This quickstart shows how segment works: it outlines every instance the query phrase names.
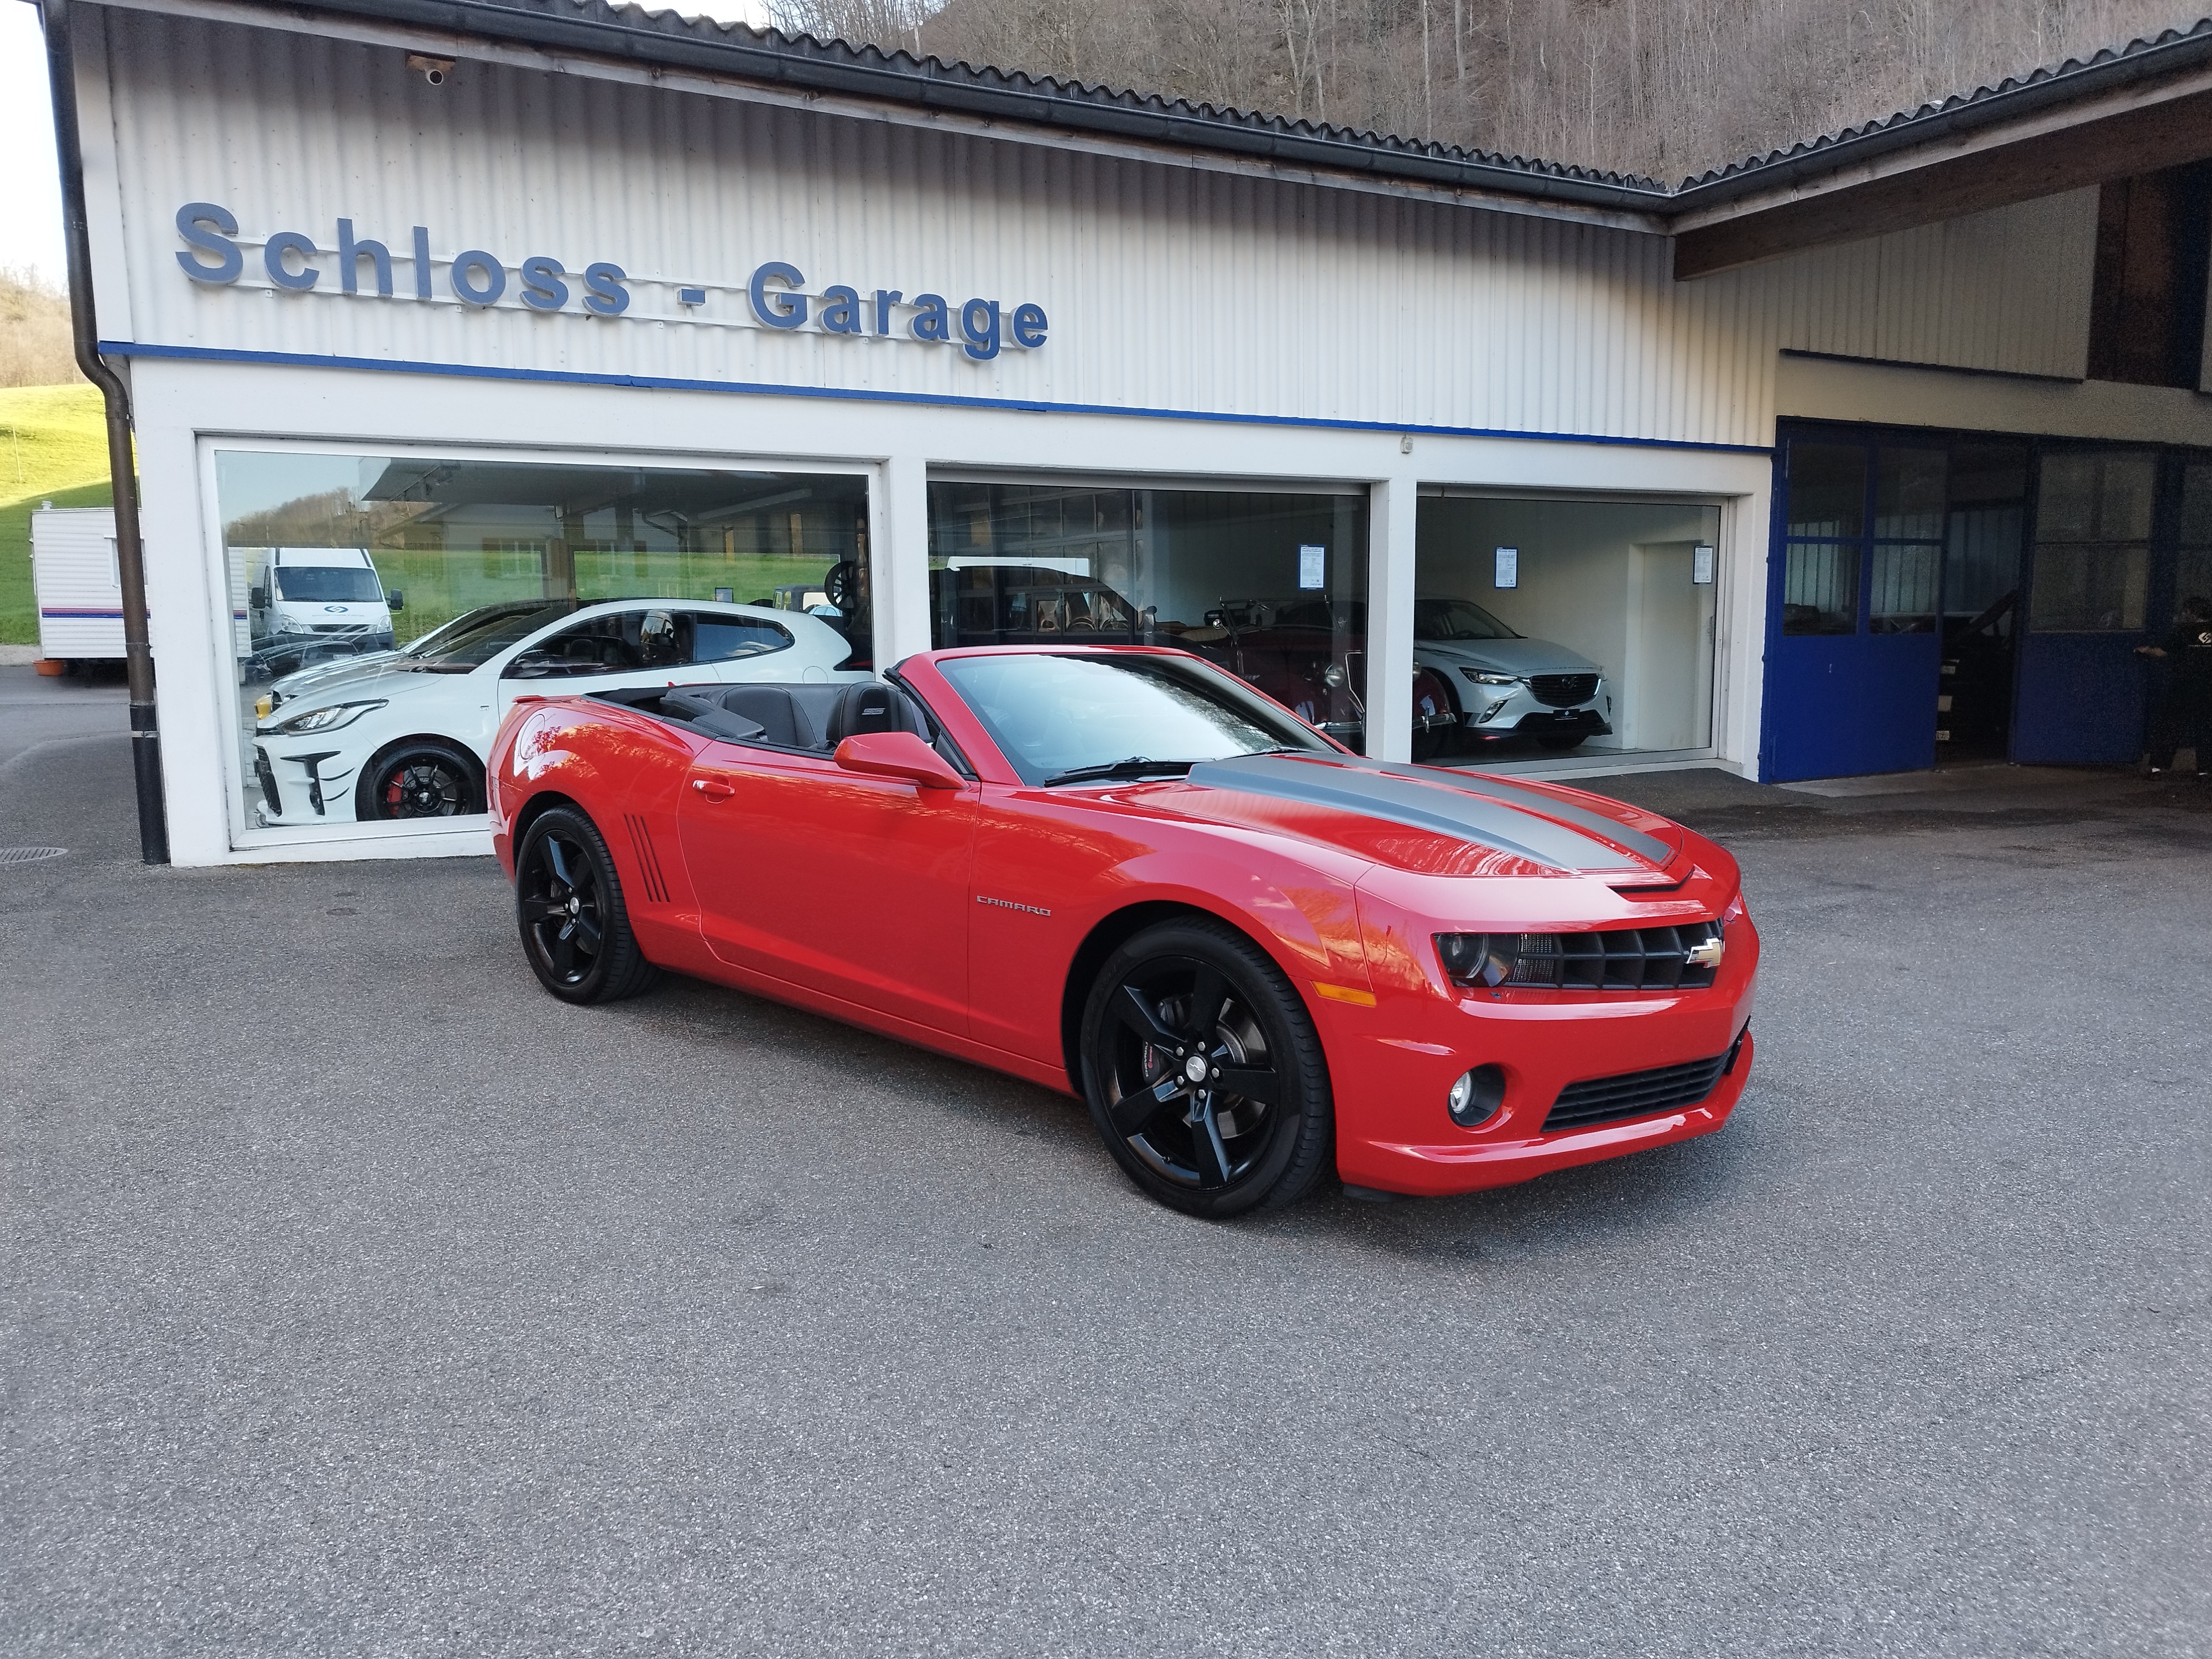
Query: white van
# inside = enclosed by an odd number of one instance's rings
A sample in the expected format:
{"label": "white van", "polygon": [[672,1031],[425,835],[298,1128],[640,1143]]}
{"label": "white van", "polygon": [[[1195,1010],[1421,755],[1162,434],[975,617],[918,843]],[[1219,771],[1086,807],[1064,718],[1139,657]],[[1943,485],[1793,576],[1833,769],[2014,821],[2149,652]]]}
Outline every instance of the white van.
{"label": "white van", "polygon": [[248,574],[250,634],[257,646],[278,638],[319,635],[368,636],[346,641],[360,651],[392,647],[392,611],[401,605],[400,595],[386,592],[367,549],[343,547],[278,547],[233,550]]}

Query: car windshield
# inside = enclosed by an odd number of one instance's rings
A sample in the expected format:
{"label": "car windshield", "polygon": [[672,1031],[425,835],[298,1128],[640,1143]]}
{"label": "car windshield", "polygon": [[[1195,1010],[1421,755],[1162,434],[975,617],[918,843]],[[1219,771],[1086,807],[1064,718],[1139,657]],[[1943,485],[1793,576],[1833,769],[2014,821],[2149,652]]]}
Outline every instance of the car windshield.
{"label": "car windshield", "polygon": [[1026,784],[1092,777],[1171,775],[1200,761],[1285,749],[1334,753],[1322,738],[1220,670],[1190,658],[1103,652],[1094,654],[1023,653],[945,659],[940,670]]}
{"label": "car windshield", "polygon": [[433,656],[459,638],[490,626],[502,617],[536,616],[546,608],[541,600],[480,607],[462,614],[399,648],[399,654],[407,657]]}
{"label": "car windshield", "polygon": [[1454,599],[1416,599],[1414,635],[1417,640],[1480,640],[1519,638],[1523,637],[1486,611],[1471,602]]}
{"label": "car windshield", "polygon": [[503,650],[579,609],[575,600],[562,600],[535,607],[490,610],[465,630],[457,624],[453,632],[438,640],[431,648],[411,652],[403,666],[428,672],[465,672],[477,668]]}
{"label": "car windshield", "polygon": [[281,565],[276,574],[280,598],[287,602],[368,603],[380,602],[385,597],[376,572],[363,566]]}

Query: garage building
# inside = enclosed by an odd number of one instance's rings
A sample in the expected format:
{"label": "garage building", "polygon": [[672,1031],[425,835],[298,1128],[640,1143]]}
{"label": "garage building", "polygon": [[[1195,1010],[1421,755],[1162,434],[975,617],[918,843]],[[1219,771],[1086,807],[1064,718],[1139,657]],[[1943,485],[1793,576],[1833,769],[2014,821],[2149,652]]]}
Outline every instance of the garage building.
{"label": "garage building", "polygon": [[[256,739],[270,685],[381,626],[401,647],[488,608],[611,599],[759,602],[831,618],[866,666],[939,644],[1042,637],[1182,642],[1232,665],[1385,759],[1458,739],[1445,758],[1563,777],[1699,763],[1772,781],[1926,767],[1948,757],[2130,763],[2141,753],[2146,690],[2134,651],[2212,581],[2212,406],[2205,394],[2212,24],[1673,185],[956,67],[575,0],[52,0],[71,49],[100,352],[125,370],[136,425],[169,847],[177,863],[483,852],[481,815],[359,821],[360,776],[319,778],[310,750]],[[375,618],[270,629],[290,571]]]}

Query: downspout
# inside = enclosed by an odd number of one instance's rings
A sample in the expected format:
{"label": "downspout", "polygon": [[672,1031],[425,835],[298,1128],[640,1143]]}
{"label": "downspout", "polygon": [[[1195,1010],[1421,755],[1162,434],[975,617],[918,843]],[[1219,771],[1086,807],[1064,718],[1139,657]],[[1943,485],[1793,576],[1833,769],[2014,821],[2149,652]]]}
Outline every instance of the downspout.
{"label": "downspout", "polygon": [[104,395],[121,592],[134,774],[143,860],[153,866],[169,862],[156,714],[154,668],[149,635],[143,547],[129,391],[122,380],[99,356],[76,95],[70,0],[40,0],[46,37],[65,227],[67,270],[76,359],[82,372]]}

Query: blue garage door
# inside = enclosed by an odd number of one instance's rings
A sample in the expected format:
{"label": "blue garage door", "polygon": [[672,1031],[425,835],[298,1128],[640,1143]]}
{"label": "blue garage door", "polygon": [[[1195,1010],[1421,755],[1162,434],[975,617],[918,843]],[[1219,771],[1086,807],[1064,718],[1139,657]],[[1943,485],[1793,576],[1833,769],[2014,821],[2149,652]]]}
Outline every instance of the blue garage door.
{"label": "blue garage door", "polygon": [[1775,781],[1921,769],[1934,763],[1942,650],[1938,624],[1947,502],[1947,453],[1943,447],[1911,442],[1785,435],[1778,459],[1778,544],[1771,567],[1763,775]]}

